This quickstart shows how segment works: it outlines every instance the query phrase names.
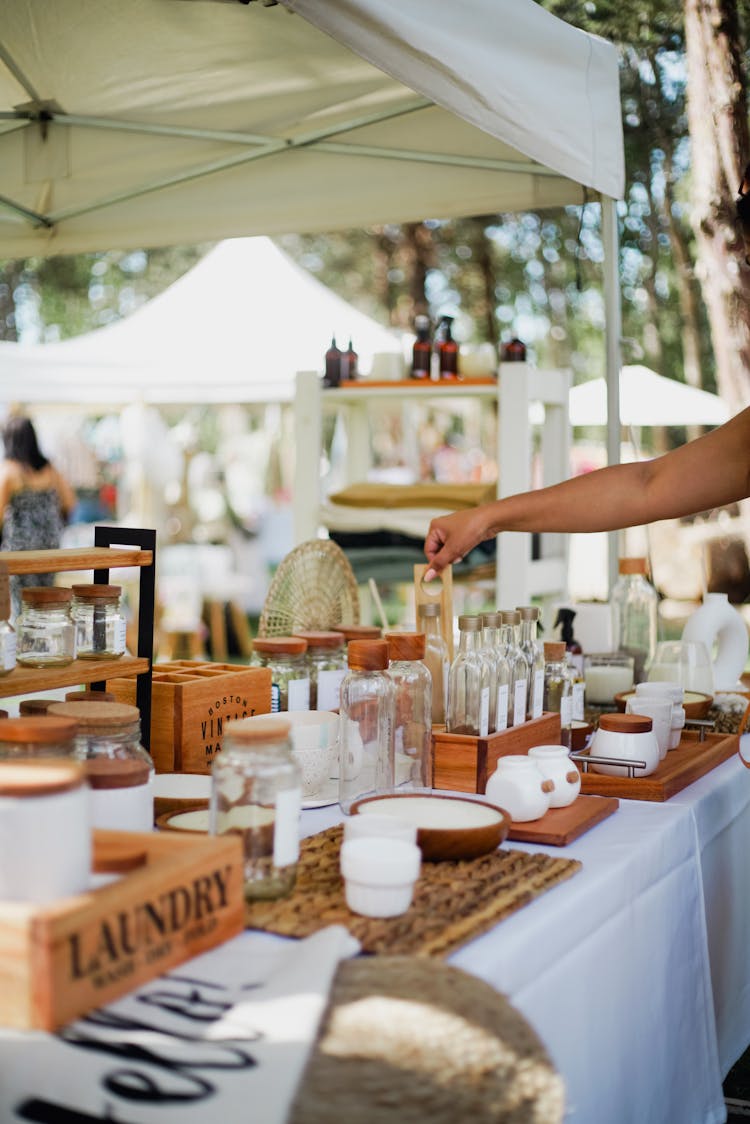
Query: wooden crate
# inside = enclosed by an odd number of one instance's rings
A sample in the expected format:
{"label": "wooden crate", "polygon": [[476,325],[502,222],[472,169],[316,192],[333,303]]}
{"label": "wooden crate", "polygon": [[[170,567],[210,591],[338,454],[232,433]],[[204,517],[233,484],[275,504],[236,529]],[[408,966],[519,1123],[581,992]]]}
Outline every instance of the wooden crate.
{"label": "wooden crate", "polygon": [[[152,699],[151,752],[157,772],[209,773],[215,756],[221,749],[225,722],[257,714],[269,713],[271,709],[271,670],[266,668],[250,668],[237,665],[181,660],[154,665],[152,677]],[[109,679],[107,686],[121,702],[135,704],[135,683],[126,679]]]}
{"label": "wooden crate", "polygon": [[117,881],[93,891],[43,906],[30,903],[0,902],[0,1024],[16,1028],[53,1030],[96,1007],[110,1002],[154,977],[241,932],[244,922],[242,841],[235,835],[212,837],[94,831],[94,869],[126,872]]}
{"label": "wooden crate", "polygon": [[433,728],[433,788],[484,794],[488,778],[494,773],[499,757],[514,754],[524,754],[533,746],[547,744],[559,744],[561,733],[560,715],[546,711],[540,718],[529,720],[520,726],[483,737],[449,733],[441,727]]}

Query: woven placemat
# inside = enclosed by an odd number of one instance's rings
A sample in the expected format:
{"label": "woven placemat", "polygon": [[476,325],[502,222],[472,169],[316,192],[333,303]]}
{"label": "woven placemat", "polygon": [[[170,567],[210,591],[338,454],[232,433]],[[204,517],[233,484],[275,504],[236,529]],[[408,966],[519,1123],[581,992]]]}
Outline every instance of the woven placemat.
{"label": "woven placemat", "polygon": [[345,903],[343,882],[339,870],[339,854],[343,829],[337,825],[302,841],[296,888],[290,896],[276,901],[247,903],[246,926],[300,939],[330,924],[343,924],[360,942],[364,952],[377,954],[431,956],[448,954],[578,871],[582,864],[575,860],[552,857],[545,854],[502,849],[468,862],[423,863],[411,908],[401,916],[385,919],[366,918],[349,911]]}

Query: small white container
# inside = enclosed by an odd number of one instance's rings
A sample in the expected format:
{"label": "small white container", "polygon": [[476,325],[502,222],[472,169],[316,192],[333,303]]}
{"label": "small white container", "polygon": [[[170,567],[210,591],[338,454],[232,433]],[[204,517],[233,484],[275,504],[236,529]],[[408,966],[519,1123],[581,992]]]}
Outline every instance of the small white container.
{"label": "small white container", "polygon": [[369,837],[348,840],[342,844],[340,855],[340,869],[345,882],[346,903],[351,911],[369,917],[393,917],[404,913],[410,906],[421,863],[421,851],[416,845],[399,839]]}
{"label": "small white container", "polygon": [[572,804],[579,794],[581,787],[581,775],[569,756],[569,750],[563,745],[543,745],[532,747],[528,750],[528,755],[535,763],[542,776],[552,781],[554,786],[550,801],[550,808],[560,808]]}
{"label": "small white container", "polygon": [[682,704],[684,699],[684,689],[681,684],[669,681],[650,681],[637,684],[635,693],[637,698],[669,698],[672,704],[669,749],[676,749],[679,745],[686,718],[685,711]]}
{"label": "small white container", "polygon": [[672,725],[673,705],[670,699],[666,697],[659,697],[641,696],[636,694],[628,698],[626,705],[626,713],[646,716],[652,718],[653,728],[658,743],[661,761],[665,758],[672,742]]}
{"label": "small white container", "polygon": [[[659,745],[649,717],[632,714],[605,714],[600,717],[598,728],[595,732],[590,752],[592,756],[618,759],[624,762],[643,761],[645,766],[634,768],[634,776],[647,776],[655,771],[660,761]],[[591,763],[591,768],[598,773],[616,776],[628,776],[628,769],[624,766]]]}
{"label": "small white container", "polygon": [[417,837],[417,825],[390,815],[364,814],[356,814],[348,817],[344,823],[344,842],[359,838],[392,838],[415,844]]}
{"label": "small white container", "polygon": [[513,822],[529,822],[541,818],[549,809],[554,788],[553,781],[543,776],[534,760],[526,755],[508,755],[499,758],[496,770],[488,780],[485,794],[488,801],[506,810]]}

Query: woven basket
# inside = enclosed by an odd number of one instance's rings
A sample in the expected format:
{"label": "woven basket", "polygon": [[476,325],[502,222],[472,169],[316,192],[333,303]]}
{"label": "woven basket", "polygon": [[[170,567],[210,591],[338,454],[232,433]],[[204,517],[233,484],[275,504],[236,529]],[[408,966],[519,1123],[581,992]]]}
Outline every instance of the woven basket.
{"label": "woven basket", "polygon": [[281,562],[271,582],[259,622],[258,636],[274,636],[287,635],[300,630],[328,630],[338,625],[355,624],[359,622],[359,607],[357,583],[351,566],[341,548],[329,540],[309,540],[294,548]]}

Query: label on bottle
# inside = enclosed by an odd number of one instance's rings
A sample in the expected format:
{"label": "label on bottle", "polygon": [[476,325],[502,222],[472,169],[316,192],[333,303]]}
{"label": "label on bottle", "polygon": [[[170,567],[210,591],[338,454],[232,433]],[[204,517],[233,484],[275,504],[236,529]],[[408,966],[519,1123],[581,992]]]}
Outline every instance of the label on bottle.
{"label": "label on bottle", "polygon": [[1,648],[2,654],[2,664],[3,670],[8,671],[12,670],[16,664],[16,632],[7,632],[2,635],[2,644]]}
{"label": "label on bottle", "polygon": [[531,714],[531,718],[537,718],[541,716],[543,705],[544,675],[543,669],[538,669],[534,672],[533,683],[533,690]]}
{"label": "label on bottle", "polygon": [[496,714],[496,731],[502,731],[507,729],[508,721],[508,712],[509,690],[507,684],[498,685],[497,693]]}
{"label": "label on bottle", "polygon": [[271,688],[271,713],[278,713],[280,710],[280,688],[278,683],[272,683]]}
{"label": "label on bottle", "polygon": [[560,703],[561,728],[564,730],[570,728],[572,720],[572,696],[568,695],[561,698]]}
{"label": "label on bottle", "polygon": [[584,721],[584,710],[585,682],[582,681],[578,682],[574,682],[572,686],[572,719],[577,720]]}
{"label": "label on bottle", "polygon": [[340,687],[346,673],[345,669],[337,669],[333,670],[322,670],[318,672],[317,691],[317,707],[318,711],[327,710],[338,710],[340,705]]}
{"label": "label on bottle", "polygon": [[482,689],[480,695],[479,733],[479,736],[486,737],[489,731],[489,711],[490,691],[489,686]]}
{"label": "label on bottle", "polygon": [[526,719],[526,707],[528,682],[526,678],[516,680],[514,687],[513,718],[513,727],[522,725]]}
{"label": "label on bottle", "polygon": [[124,652],[126,647],[126,622],[124,618],[119,617],[115,619],[113,633],[113,637],[114,651],[118,653]]}
{"label": "label on bottle", "polygon": [[297,862],[299,855],[299,822],[302,795],[300,787],[278,791],[275,798],[275,809],[273,862],[276,867],[284,867]]}
{"label": "label on bottle", "polygon": [[310,710],[310,683],[309,676],[305,678],[290,680],[288,683],[288,712]]}

